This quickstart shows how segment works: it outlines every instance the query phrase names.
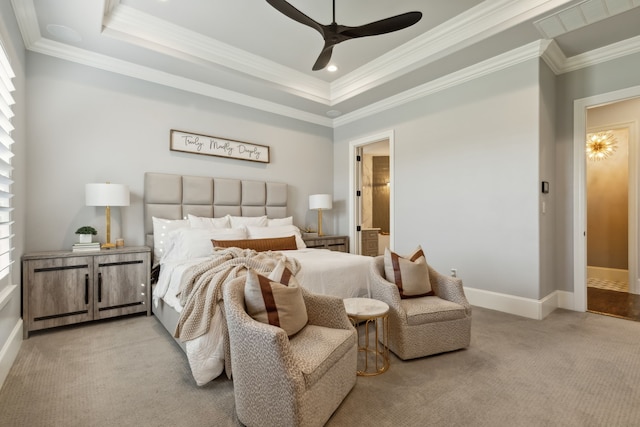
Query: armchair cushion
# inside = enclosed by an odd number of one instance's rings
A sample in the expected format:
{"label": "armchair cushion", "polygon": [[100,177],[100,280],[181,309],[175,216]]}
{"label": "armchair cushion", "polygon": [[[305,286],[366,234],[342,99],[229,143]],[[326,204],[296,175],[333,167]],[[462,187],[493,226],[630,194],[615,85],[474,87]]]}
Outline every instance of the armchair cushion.
{"label": "armchair cushion", "polygon": [[[271,277],[265,277],[250,269],[247,273],[244,292],[247,312],[252,318],[258,321],[282,328],[290,336],[296,334],[307,324],[308,318],[302,291],[293,275],[284,273],[289,270],[285,268],[282,277],[277,280],[283,280],[285,284],[276,281]],[[278,270],[277,266],[274,272]]]}
{"label": "armchair cushion", "polygon": [[310,324],[305,327],[297,334],[289,339],[291,352],[296,363],[303,375],[307,387],[310,388],[353,347],[353,331],[349,329],[334,329]]}
{"label": "armchair cushion", "polygon": [[418,248],[410,255],[403,257],[385,248],[384,261],[384,268],[386,280],[395,284],[398,288],[401,298],[413,298],[425,296],[435,295],[430,283],[429,276],[429,269],[423,251],[419,245]]}
{"label": "armchair cushion", "polygon": [[417,325],[454,320],[459,319],[464,319],[466,315],[465,307],[457,303],[445,300],[435,296],[428,297],[402,300],[400,304],[406,314],[408,325]]}

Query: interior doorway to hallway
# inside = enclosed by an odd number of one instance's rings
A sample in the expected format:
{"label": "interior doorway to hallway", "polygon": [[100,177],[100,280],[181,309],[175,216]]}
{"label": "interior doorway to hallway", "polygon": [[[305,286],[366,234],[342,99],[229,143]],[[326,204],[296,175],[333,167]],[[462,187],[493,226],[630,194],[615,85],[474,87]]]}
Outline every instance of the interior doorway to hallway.
{"label": "interior doorway to hallway", "polygon": [[640,97],[621,96],[616,99],[614,93],[599,99],[585,104],[583,112],[585,118],[582,143],[579,148],[577,136],[574,144],[578,174],[578,199],[584,201],[577,206],[584,221],[584,238],[576,247],[576,270],[584,269],[583,282],[579,284],[579,274],[575,276],[574,294],[578,304],[581,289],[585,289],[585,310],[640,321],[640,295],[640,288],[638,273],[639,236],[638,203],[639,198],[638,175],[640,160],[638,125],[640,121]]}
{"label": "interior doorway to hallway", "polygon": [[[629,223],[634,221],[634,210],[629,205],[630,193],[629,189],[630,169],[629,142],[630,126],[612,129],[606,128],[588,128],[587,143],[586,187],[587,191],[587,310],[596,313],[632,319],[636,317],[630,308],[629,285],[633,283],[632,278],[634,269],[629,267],[633,262],[629,255],[630,238]],[[599,113],[598,108],[587,111],[587,125],[590,121],[589,117]]]}

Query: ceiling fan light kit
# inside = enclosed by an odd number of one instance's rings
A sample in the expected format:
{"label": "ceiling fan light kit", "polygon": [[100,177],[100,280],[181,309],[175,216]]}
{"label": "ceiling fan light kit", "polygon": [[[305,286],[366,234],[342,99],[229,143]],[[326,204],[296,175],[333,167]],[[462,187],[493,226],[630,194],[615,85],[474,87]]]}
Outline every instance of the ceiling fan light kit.
{"label": "ceiling fan light kit", "polygon": [[333,20],[331,24],[327,25],[320,24],[300,11],[284,0],[265,0],[274,8],[286,16],[304,25],[311,27],[320,33],[324,40],[324,46],[312,69],[315,71],[322,70],[329,64],[334,46],[340,43],[351,39],[384,34],[397,31],[411,26],[418,22],[422,17],[422,13],[418,11],[409,12],[384,19],[359,26],[352,27],[337,24],[335,18],[335,0],[333,0]]}

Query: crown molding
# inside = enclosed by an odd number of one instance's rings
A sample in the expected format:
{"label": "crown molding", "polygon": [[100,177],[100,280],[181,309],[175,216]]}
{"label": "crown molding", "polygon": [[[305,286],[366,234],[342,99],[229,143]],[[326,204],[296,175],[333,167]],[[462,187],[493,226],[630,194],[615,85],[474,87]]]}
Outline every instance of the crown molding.
{"label": "crown molding", "polygon": [[[11,0],[25,46],[28,50],[111,72],[282,116],[330,128],[341,126],[416,100],[446,89],[540,56],[557,75],[628,55],[640,52],[640,36],[568,58],[554,41],[540,40],[489,59],[390,97],[334,119],[311,113],[284,105],[128,62],[47,39],[41,37],[33,0]],[[494,19],[492,14],[485,16],[487,9],[474,9],[461,21],[456,20],[457,30],[450,34],[439,29],[430,34],[426,34],[421,44],[414,46],[412,41],[357,70],[358,74],[350,74],[349,78],[360,76],[361,80],[352,83],[357,87],[350,92],[354,94],[363,87],[372,87],[381,83],[380,63],[391,64],[395,61],[404,63],[406,67],[411,66],[411,58],[405,60],[404,55],[424,55],[431,51],[430,42],[453,45],[457,42],[471,41],[479,27],[472,30],[464,26],[482,16],[486,19]],[[540,7],[550,8],[567,2],[563,1],[521,1],[501,0],[493,3],[491,9],[495,15],[505,14],[515,19],[526,19]],[[331,96],[325,97],[332,105],[340,99],[339,90],[349,91],[343,77],[335,87],[331,86]],[[244,55],[231,47],[237,65],[249,60],[243,67],[251,65],[251,56]],[[105,0],[105,15],[110,10],[119,10],[123,7],[118,0]],[[213,52],[199,51],[197,43],[194,49],[196,54],[218,55],[228,62],[225,49]],[[299,89],[298,84],[305,86],[298,81],[287,86],[292,93]],[[146,20],[144,31],[159,31]],[[495,18],[494,25],[510,25],[503,19]],[[191,37],[176,31],[171,36]],[[104,19],[110,25],[114,15]],[[117,32],[117,25],[113,24],[112,31]],[[519,8],[508,3],[518,3]],[[414,53],[409,48],[419,51]],[[389,72],[402,73],[397,70]]]}
{"label": "crown molding", "polygon": [[506,28],[520,23],[534,15],[566,3],[570,0],[531,0],[515,2],[511,0],[501,0],[483,3],[440,25],[432,30],[368,63],[344,77],[330,84],[321,80],[233,47],[195,32],[148,15],[128,6],[120,4],[118,0],[109,0],[109,4],[104,7],[111,10],[103,23],[104,29],[103,33],[115,38],[123,38],[130,41],[143,40],[159,49],[163,53],[175,56],[175,52],[183,52],[195,62],[201,60],[267,81],[290,93],[312,101],[331,106],[341,103],[370,89],[388,82],[444,56],[494,34]]}
{"label": "crown molding", "polygon": [[555,41],[550,41],[548,47],[542,52],[541,57],[556,75],[559,75],[570,72],[640,52],[640,35],[632,38],[609,45],[571,57],[566,57],[561,49]]}
{"label": "crown molding", "polygon": [[125,5],[119,4],[103,19],[103,34],[139,45],[144,41],[144,47],[151,48],[164,54],[197,63],[214,64],[219,67],[230,69],[235,72],[251,76],[276,85],[280,89],[309,100],[327,105],[330,103],[328,83],[264,58],[239,49],[191,30],[144,13]]}
{"label": "crown molding", "polygon": [[332,121],[335,128],[405,104],[429,96],[433,94],[518,64],[531,59],[539,58],[541,53],[547,45],[548,41],[537,41],[465,68],[393,96],[337,118]]}
{"label": "crown molding", "polygon": [[47,39],[42,38],[29,49],[33,51],[106,71],[185,91],[223,101],[323,126],[328,127],[332,125],[331,119],[283,105],[222,88],[212,85],[135,64],[108,56],[88,51]]}
{"label": "crown molding", "polygon": [[41,37],[38,24],[37,17],[33,0],[26,0],[22,1],[18,0],[11,0],[15,16],[26,48],[30,49]]}
{"label": "crown molding", "polygon": [[511,0],[501,0],[492,2],[485,2],[453,18],[397,48],[379,57],[349,74],[331,83],[331,105],[343,102],[372,88],[388,82],[418,68],[500,32],[505,29],[521,23],[536,15],[567,3],[567,0],[532,0],[515,2]]}
{"label": "crown molding", "polygon": [[567,59],[563,52],[554,40],[550,40],[546,49],[542,52],[541,57],[550,68],[555,75],[559,75],[563,73],[563,69],[565,65]]}
{"label": "crown molding", "polygon": [[632,38],[609,45],[571,57],[567,58],[562,68],[562,73],[566,73],[598,64],[640,52],[640,35]]}

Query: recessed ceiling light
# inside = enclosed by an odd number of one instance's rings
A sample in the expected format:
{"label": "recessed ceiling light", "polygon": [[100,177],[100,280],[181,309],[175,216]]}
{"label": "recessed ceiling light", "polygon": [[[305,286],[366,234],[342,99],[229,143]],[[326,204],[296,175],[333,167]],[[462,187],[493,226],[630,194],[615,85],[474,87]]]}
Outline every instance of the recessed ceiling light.
{"label": "recessed ceiling light", "polygon": [[339,68],[335,65],[332,64],[327,67],[327,71],[332,72],[336,72],[338,69]]}
{"label": "recessed ceiling light", "polygon": [[82,38],[79,32],[69,27],[62,25],[52,24],[48,24],[46,27],[47,31],[53,36],[60,41],[67,42],[81,42]]}

